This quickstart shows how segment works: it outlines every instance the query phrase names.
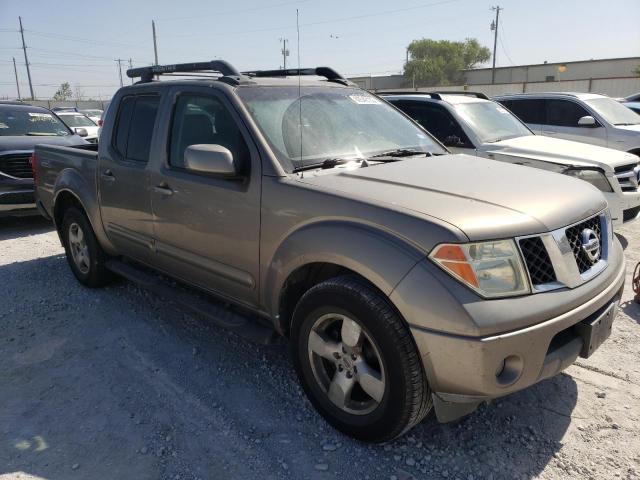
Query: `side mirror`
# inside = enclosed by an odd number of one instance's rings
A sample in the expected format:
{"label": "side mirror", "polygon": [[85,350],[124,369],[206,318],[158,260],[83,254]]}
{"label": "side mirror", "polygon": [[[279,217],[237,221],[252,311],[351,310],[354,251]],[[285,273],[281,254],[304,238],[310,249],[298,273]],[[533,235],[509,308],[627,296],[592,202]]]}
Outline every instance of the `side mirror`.
{"label": "side mirror", "polygon": [[235,177],[237,172],[232,153],[226,148],[220,145],[214,144],[196,144],[188,147],[185,152],[184,158],[185,168],[191,171],[201,173],[225,177]]}
{"label": "side mirror", "polygon": [[75,133],[81,137],[87,137],[88,135],[87,129],[83,128],[80,127],[75,129]]}
{"label": "side mirror", "polygon": [[592,127],[597,127],[597,123],[593,116],[588,115],[581,117],[578,121],[578,126],[581,127],[589,127],[594,128]]}

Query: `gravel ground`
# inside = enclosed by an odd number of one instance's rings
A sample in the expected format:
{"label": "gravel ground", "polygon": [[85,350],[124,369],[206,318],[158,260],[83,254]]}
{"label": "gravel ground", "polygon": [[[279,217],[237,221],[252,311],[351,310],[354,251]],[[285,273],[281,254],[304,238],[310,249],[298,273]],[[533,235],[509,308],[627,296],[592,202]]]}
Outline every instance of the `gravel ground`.
{"label": "gravel ground", "polygon": [[453,424],[438,425],[432,416],[401,439],[383,446],[361,444],[337,433],[311,408],[296,380],[285,344],[258,346],[209,324],[206,320],[182,313],[178,308],[122,280],[102,290],[86,290],[76,282],[66,264],[60,244],[50,225],[38,218],[0,219],[0,479],[323,479],[409,479],[414,478],[481,479],[640,478],[640,305],[633,304],[630,280],[633,267],[640,259],[640,224],[622,229],[622,241],[627,245],[628,279],[623,305],[612,336],[590,360],[581,360],[564,373],[526,390],[481,407],[476,413]]}

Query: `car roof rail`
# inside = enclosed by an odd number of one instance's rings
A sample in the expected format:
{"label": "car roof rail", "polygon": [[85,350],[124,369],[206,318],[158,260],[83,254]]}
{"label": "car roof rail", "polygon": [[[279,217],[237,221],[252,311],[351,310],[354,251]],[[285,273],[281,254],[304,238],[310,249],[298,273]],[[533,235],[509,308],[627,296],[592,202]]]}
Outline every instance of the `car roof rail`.
{"label": "car roof rail", "polygon": [[461,95],[470,96],[481,99],[489,100],[489,97],[485,94],[481,92],[467,91],[439,91],[435,93],[437,93],[443,95]]}
{"label": "car roof rail", "polygon": [[418,91],[408,91],[380,91],[375,93],[382,96],[387,95],[395,95],[393,96],[402,95],[426,95],[434,99],[438,100],[442,100],[440,93],[436,92]]}
{"label": "car roof rail", "polygon": [[197,72],[204,73],[217,73],[230,80],[234,80],[234,83],[240,83],[242,79],[242,74],[233,66],[229,63],[223,60],[211,60],[213,61],[165,65],[157,65],[128,69],[126,73],[129,78],[141,77],[140,83],[144,83],[151,82],[156,75],[166,75]]}
{"label": "car roof rail", "polygon": [[242,72],[242,74],[251,77],[258,77],[262,78],[269,77],[304,76],[319,76],[324,77],[329,81],[340,83],[346,85],[355,85],[348,80],[331,67],[316,67],[314,68],[300,68],[269,70],[255,70]]}

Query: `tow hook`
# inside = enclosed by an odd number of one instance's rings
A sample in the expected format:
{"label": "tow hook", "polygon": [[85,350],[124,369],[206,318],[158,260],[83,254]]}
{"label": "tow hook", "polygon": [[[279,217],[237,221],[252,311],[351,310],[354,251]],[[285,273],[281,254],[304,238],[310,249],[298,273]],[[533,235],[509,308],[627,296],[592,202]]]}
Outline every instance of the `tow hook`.
{"label": "tow hook", "polygon": [[634,269],[634,273],[632,279],[632,287],[635,294],[634,298],[635,302],[640,304],[640,263],[638,263]]}

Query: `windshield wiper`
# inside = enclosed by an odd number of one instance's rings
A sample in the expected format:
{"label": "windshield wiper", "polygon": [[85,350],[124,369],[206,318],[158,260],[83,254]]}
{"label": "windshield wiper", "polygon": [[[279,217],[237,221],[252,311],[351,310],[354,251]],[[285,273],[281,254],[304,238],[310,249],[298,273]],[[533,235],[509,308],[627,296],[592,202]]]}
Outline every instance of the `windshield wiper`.
{"label": "windshield wiper", "polygon": [[42,132],[27,132],[23,135],[28,136],[59,136],[55,133],[51,132],[52,133]]}
{"label": "windshield wiper", "polygon": [[618,126],[626,126],[637,125],[640,123],[616,123],[613,125]]}
{"label": "windshield wiper", "polygon": [[361,162],[363,159],[356,159],[334,158],[329,158],[320,162],[306,165],[302,165],[294,168],[293,172],[296,173],[297,172],[315,169],[327,169],[335,167],[335,166],[352,162]]}
{"label": "windshield wiper", "polygon": [[428,157],[434,155],[430,152],[421,150],[411,149],[405,149],[401,148],[387,151],[368,157],[372,159],[376,158],[385,157],[407,157],[420,155],[424,155]]}

